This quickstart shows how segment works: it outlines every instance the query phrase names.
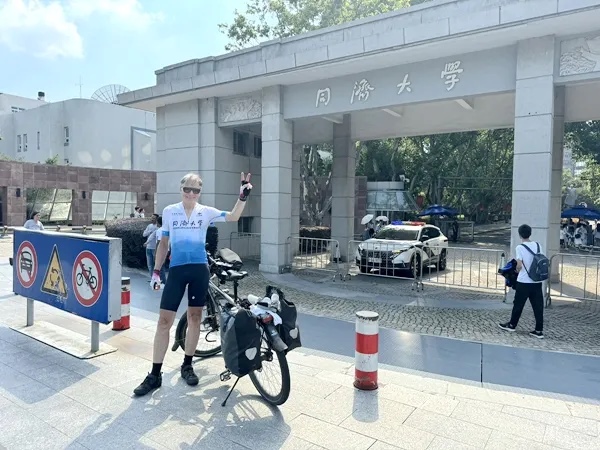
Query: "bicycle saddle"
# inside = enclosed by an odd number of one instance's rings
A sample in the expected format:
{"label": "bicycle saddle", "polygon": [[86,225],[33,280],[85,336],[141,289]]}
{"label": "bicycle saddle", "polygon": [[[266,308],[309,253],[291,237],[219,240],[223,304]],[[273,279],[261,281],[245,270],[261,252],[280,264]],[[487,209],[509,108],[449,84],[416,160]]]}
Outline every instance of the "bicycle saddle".
{"label": "bicycle saddle", "polygon": [[240,280],[244,278],[248,275],[248,272],[245,271],[239,272],[232,270],[228,270],[227,273],[229,277],[230,280]]}
{"label": "bicycle saddle", "polygon": [[227,248],[222,248],[217,252],[217,257],[227,264],[231,264],[235,269],[239,269],[244,264],[238,254],[231,250]]}

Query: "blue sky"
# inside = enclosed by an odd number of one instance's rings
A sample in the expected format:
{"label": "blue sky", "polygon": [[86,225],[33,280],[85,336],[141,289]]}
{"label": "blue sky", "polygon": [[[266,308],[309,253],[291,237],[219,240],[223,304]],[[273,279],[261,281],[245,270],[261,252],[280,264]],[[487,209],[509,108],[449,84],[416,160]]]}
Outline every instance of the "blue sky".
{"label": "blue sky", "polygon": [[79,96],[79,78],[83,79],[82,96],[89,98],[96,89],[108,84],[121,84],[132,90],[155,84],[154,71],[167,65],[190,59],[222,54],[228,39],[219,31],[217,24],[232,21],[235,8],[244,12],[247,0],[6,0],[0,0],[0,92],[35,98],[38,91],[45,91],[47,101],[58,101]]}

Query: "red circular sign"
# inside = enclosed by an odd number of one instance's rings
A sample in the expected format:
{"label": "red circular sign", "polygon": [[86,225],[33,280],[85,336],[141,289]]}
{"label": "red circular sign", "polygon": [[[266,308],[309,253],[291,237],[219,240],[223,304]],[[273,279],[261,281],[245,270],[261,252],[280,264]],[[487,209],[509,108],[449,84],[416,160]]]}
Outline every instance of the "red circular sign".
{"label": "red circular sign", "polygon": [[27,241],[23,241],[19,247],[16,255],[15,268],[18,280],[24,288],[30,288],[34,283],[36,279],[38,270],[38,261],[36,252],[31,242]]}
{"label": "red circular sign", "polygon": [[73,288],[76,298],[80,304],[86,307],[92,307],[98,300],[102,292],[103,284],[103,276],[101,266],[97,258],[92,252],[85,250],[80,253],[76,258],[73,266],[72,277],[72,282]]}

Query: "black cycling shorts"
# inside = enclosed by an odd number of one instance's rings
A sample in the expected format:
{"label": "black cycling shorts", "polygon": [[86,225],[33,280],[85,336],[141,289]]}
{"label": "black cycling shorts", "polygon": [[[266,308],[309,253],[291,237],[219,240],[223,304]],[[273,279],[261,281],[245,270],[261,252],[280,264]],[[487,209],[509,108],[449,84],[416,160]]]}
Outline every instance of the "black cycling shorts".
{"label": "black cycling shorts", "polygon": [[203,307],[206,303],[210,274],[209,269],[207,264],[187,264],[170,268],[166,284],[162,294],[160,309],[176,312],[179,307],[187,286],[188,296],[188,307]]}

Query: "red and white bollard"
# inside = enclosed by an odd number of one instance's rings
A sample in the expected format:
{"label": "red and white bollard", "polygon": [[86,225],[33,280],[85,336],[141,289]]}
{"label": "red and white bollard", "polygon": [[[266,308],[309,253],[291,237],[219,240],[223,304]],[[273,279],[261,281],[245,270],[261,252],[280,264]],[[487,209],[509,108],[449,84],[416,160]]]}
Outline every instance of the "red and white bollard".
{"label": "red and white bollard", "polygon": [[122,330],[126,330],[130,328],[130,277],[121,277],[121,318],[113,322],[113,328],[111,329],[118,331]]}
{"label": "red and white bollard", "polygon": [[361,390],[374,390],[378,388],[378,321],[379,317],[378,313],[370,311],[360,311],[356,313],[356,338],[355,361],[355,376],[354,387]]}

